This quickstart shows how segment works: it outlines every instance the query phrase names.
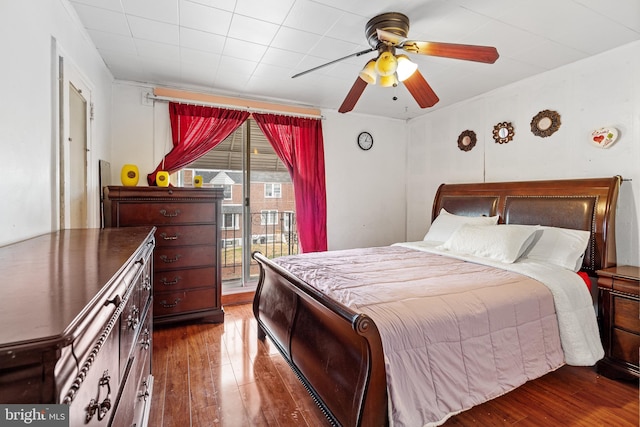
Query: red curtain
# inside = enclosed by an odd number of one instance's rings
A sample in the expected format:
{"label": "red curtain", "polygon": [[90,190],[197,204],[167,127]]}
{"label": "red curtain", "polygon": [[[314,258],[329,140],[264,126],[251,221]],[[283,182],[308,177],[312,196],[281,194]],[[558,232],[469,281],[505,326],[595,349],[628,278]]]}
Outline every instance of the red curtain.
{"label": "red curtain", "polygon": [[252,115],[260,128],[270,142],[278,156],[288,169],[294,185],[297,225],[301,251],[306,252],[327,251],[326,216],[326,196],[324,155],[321,119],[314,119],[254,113]]}
{"label": "red curtain", "polygon": [[172,132],[173,148],[164,158],[153,172],[147,176],[149,185],[155,185],[156,172],[163,170],[173,173],[204,155],[222,141],[233,132],[248,118],[250,113],[246,111],[231,110],[204,106],[188,105],[170,102],[169,107],[169,113]]}

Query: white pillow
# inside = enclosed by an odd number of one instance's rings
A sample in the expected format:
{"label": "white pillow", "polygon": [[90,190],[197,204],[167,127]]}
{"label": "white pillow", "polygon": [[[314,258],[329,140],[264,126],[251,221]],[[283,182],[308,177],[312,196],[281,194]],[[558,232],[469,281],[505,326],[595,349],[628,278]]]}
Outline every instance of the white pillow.
{"label": "white pillow", "polygon": [[584,255],[590,239],[590,232],[585,230],[578,230],[554,227],[542,226],[541,231],[535,238],[528,251],[523,254],[523,258],[550,263],[563,267],[576,272],[581,268]]}
{"label": "white pillow", "polygon": [[442,208],[439,214],[431,225],[423,240],[425,241],[444,242],[463,224],[494,225],[498,223],[498,216],[486,217],[482,216],[478,217],[461,216],[452,214]]}
{"label": "white pillow", "polygon": [[466,224],[459,227],[442,246],[445,249],[460,254],[472,255],[491,259],[506,263],[513,263],[521,256],[533,241],[538,228],[534,226],[516,225],[474,225]]}

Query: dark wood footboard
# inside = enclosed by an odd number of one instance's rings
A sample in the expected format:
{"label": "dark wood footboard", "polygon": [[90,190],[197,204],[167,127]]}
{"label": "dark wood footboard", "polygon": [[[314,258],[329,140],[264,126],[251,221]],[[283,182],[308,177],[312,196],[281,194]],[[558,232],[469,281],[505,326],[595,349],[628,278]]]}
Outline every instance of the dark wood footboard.
{"label": "dark wood footboard", "polygon": [[358,313],[326,297],[256,251],[253,256],[260,266],[260,277],[253,305],[254,314],[258,322],[260,339],[269,336],[332,424],[346,426],[388,426],[387,397],[385,367],[381,339],[376,325],[368,316]]}

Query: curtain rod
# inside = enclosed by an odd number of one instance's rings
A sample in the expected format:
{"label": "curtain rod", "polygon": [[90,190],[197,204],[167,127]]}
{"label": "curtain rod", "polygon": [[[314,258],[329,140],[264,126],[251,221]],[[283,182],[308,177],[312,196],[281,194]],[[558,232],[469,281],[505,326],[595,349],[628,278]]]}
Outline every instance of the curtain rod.
{"label": "curtain rod", "polygon": [[324,120],[324,116],[320,114],[308,114],[291,112],[246,106],[242,106],[234,104],[229,104],[219,103],[197,100],[193,100],[175,97],[163,96],[153,94],[147,91],[144,96],[147,101],[174,102],[184,103],[194,105],[199,105],[241,110],[247,111],[251,113],[263,113],[287,116],[309,118],[314,118]]}

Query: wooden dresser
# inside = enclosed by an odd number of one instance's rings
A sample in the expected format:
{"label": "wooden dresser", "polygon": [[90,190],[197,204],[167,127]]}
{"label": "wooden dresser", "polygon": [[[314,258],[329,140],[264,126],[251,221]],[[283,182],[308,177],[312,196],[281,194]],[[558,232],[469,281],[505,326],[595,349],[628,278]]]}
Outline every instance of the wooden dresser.
{"label": "wooden dresser", "polygon": [[640,378],[639,359],[640,337],[640,268],[632,266],[618,266],[598,271],[599,307],[599,320],[601,336],[606,356],[598,364],[598,372],[605,376],[612,378],[635,379]]}
{"label": "wooden dresser", "polygon": [[157,247],[154,256],[154,323],[160,324],[195,320],[209,322],[223,322],[224,314],[221,304],[220,235],[220,215],[223,190],[216,188],[132,187],[110,186],[104,188],[104,217],[106,227],[124,227],[146,225],[153,225],[158,228],[155,235]]}
{"label": "wooden dresser", "polygon": [[142,426],[147,424],[153,384],[151,372],[152,327],[151,316],[151,259],[154,247],[153,226],[126,230],[67,230],[41,236],[0,248],[0,268],[3,278],[0,316],[0,403],[24,404],[69,404],[69,426]]}

